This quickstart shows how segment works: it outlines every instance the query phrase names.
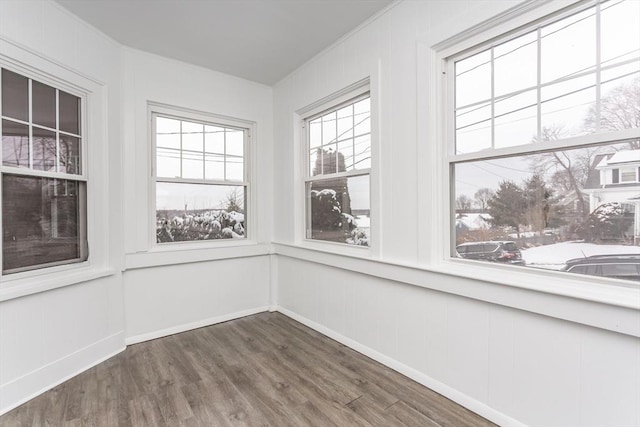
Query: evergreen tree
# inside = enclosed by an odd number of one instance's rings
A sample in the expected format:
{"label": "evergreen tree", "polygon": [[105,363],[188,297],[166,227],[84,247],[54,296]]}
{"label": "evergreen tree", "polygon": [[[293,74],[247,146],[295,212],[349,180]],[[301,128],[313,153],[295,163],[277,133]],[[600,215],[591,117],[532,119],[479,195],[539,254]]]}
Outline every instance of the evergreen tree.
{"label": "evergreen tree", "polygon": [[500,182],[498,189],[492,198],[488,200],[488,212],[492,218],[490,221],[493,226],[507,226],[515,228],[519,238],[520,236],[520,226],[526,222],[525,217],[526,203],[523,190],[513,181],[508,180]]}

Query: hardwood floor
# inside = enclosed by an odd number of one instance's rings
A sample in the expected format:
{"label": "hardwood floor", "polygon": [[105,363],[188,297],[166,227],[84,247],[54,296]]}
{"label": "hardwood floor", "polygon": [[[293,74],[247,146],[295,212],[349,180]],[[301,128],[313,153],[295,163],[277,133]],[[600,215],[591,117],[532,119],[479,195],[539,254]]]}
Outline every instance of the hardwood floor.
{"label": "hardwood floor", "polygon": [[256,315],[130,346],[123,352],[0,417],[0,426],[278,426],[419,426],[432,427],[495,426],[489,422],[449,400],[388,368],[278,313],[262,313]]}

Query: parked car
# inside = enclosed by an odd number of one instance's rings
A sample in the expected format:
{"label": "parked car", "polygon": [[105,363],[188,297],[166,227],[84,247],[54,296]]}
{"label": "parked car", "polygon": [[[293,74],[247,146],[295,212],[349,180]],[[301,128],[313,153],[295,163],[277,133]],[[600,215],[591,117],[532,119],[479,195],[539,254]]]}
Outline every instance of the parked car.
{"label": "parked car", "polygon": [[456,246],[456,252],[461,258],[506,263],[516,265],[525,265],[521,252],[517,247],[516,243],[512,241],[483,241],[481,242],[474,242],[464,243]]}
{"label": "parked car", "polygon": [[640,281],[640,254],[611,254],[607,255],[597,255],[569,260],[562,270],[573,273],[599,276],[630,280]]}

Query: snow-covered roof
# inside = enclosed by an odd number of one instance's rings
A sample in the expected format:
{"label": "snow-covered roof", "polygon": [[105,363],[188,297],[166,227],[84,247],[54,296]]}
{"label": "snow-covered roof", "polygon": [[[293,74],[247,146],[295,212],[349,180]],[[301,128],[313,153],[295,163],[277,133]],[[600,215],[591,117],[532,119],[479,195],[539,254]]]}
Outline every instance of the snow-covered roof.
{"label": "snow-covered roof", "polygon": [[621,151],[614,153],[611,157],[606,160],[606,165],[612,165],[625,163],[640,162],[640,150],[630,150],[626,151]]}
{"label": "snow-covered roof", "polygon": [[456,225],[462,225],[470,230],[485,229],[490,227],[489,221],[491,220],[491,215],[483,213],[461,213],[456,218]]}

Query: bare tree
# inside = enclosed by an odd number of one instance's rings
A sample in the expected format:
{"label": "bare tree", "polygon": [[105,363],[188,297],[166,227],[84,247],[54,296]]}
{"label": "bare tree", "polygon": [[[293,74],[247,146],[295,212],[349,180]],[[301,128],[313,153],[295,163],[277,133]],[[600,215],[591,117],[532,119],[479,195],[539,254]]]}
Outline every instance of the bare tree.
{"label": "bare tree", "polygon": [[494,196],[494,191],[489,188],[479,188],[474,195],[475,201],[482,211],[486,211],[488,205],[488,201]]}
{"label": "bare tree", "polygon": [[[598,115],[598,110],[595,106],[591,106],[584,121],[585,129],[595,133],[597,129],[611,131],[635,128],[640,128],[640,78],[635,79],[622,84],[616,87],[602,97],[599,107],[599,118]],[[636,139],[628,143],[629,148],[634,149],[640,149],[640,140]]]}
{"label": "bare tree", "polygon": [[469,197],[463,194],[456,198],[456,211],[461,212],[467,211],[471,209],[472,201]]}
{"label": "bare tree", "polygon": [[[574,191],[576,198],[579,212],[585,220],[589,214],[589,206],[585,199],[583,189],[587,181],[595,166],[594,161],[595,155],[600,151],[600,147],[586,147],[579,149],[547,152],[538,154],[532,156],[531,168],[534,173],[542,176],[546,176],[550,175],[554,178],[559,180],[562,187],[567,191]],[[542,128],[542,141],[549,141],[557,140],[563,138],[563,129],[558,127],[552,128]]]}

